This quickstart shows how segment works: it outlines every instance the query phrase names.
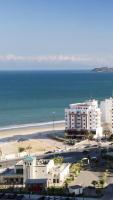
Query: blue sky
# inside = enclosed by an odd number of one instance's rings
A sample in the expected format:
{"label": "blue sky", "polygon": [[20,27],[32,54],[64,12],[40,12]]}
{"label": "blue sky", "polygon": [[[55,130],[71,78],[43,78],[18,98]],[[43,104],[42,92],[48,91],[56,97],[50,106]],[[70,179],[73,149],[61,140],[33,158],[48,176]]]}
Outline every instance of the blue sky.
{"label": "blue sky", "polygon": [[60,69],[71,68],[73,69],[88,68],[96,66],[113,66],[113,0],[0,0],[0,69]]}

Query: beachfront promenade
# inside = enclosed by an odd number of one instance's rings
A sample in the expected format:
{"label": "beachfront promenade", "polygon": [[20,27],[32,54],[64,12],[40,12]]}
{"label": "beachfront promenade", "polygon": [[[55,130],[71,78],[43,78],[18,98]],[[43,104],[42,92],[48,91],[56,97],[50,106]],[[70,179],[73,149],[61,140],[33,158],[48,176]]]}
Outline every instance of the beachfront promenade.
{"label": "beachfront promenade", "polygon": [[[58,153],[62,151],[64,152],[71,151],[72,147],[71,147],[67,145],[62,142],[55,140],[52,138],[58,133],[62,133],[60,134],[64,135],[64,121],[54,121],[56,122],[41,123],[31,124],[10,126],[8,127],[4,127],[0,129],[0,146],[2,154],[1,156],[1,160],[7,160],[21,158],[30,153],[35,155],[42,155],[48,151],[52,151]],[[84,148],[84,145],[88,145],[88,141],[81,141],[78,145],[78,143],[73,146],[73,150],[77,150],[75,149],[79,147],[82,149]],[[30,152],[28,151],[19,152],[18,150],[20,147],[25,149],[29,147],[30,145]],[[95,142],[92,142],[92,145],[95,144]]]}
{"label": "beachfront promenade", "polygon": [[[97,152],[98,142],[94,141],[92,141],[89,145],[89,141],[88,140],[84,140],[84,141],[79,142],[72,146],[68,146],[68,145],[61,149],[57,149],[56,151],[49,153],[43,152],[39,154],[38,152],[32,153],[30,154],[37,157],[37,159],[51,159],[58,156],[63,156],[65,161],[71,163],[76,162],[80,160],[84,157],[84,153],[83,155],[84,150],[88,150],[90,153],[90,155],[95,157]],[[17,154],[13,154],[12,158],[10,154],[8,159],[2,159],[0,162],[1,163],[3,167],[9,167],[17,163],[17,161],[21,160],[24,156],[24,154],[21,156],[17,156],[13,157]],[[107,143],[101,143],[101,147],[107,149],[109,146],[109,142],[105,142]]]}

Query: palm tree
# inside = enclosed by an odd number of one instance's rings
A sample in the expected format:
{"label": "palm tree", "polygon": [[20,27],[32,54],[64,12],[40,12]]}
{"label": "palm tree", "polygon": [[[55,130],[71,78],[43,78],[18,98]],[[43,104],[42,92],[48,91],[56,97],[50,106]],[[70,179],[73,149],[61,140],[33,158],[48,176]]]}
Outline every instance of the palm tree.
{"label": "palm tree", "polygon": [[2,149],[0,147],[0,160],[2,156]]}
{"label": "palm tree", "polygon": [[89,137],[89,131],[87,129],[84,134],[85,139],[88,139]]}
{"label": "palm tree", "polygon": [[103,131],[103,133],[105,137],[106,140],[108,136],[109,138],[111,134],[111,131],[108,129],[107,129]]}
{"label": "palm tree", "polygon": [[66,180],[64,183],[64,186],[67,190],[68,186],[68,182]]}
{"label": "palm tree", "polygon": [[109,171],[106,169],[102,177],[102,181],[103,179],[105,183],[106,182]]}
{"label": "palm tree", "polygon": [[66,179],[64,183],[63,191],[68,194],[69,193],[68,182]]}
{"label": "palm tree", "polygon": [[29,145],[26,147],[26,150],[28,150],[29,156],[31,152],[30,152],[32,148],[31,145]]}
{"label": "palm tree", "polygon": [[89,133],[88,139],[91,140],[93,139],[94,135],[90,130]]}
{"label": "palm tree", "polygon": [[112,133],[111,128],[109,123],[104,123],[103,126],[103,134],[107,140],[107,137],[110,137]]}
{"label": "palm tree", "polygon": [[101,187],[102,188],[103,188],[105,184],[105,180],[104,179],[100,179],[99,182],[99,183]]}
{"label": "palm tree", "polygon": [[92,140],[94,135],[93,134],[90,130],[86,130],[84,136],[85,134],[85,140],[86,138],[89,142],[90,144],[90,140]]}

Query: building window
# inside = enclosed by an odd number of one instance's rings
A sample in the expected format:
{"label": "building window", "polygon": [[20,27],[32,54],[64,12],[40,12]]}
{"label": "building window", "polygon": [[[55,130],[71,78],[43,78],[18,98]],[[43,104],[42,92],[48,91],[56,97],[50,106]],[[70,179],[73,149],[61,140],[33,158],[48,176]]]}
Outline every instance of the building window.
{"label": "building window", "polygon": [[16,169],[16,174],[23,174],[23,169]]}
{"label": "building window", "polygon": [[59,179],[57,179],[57,183],[59,183]]}
{"label": "building window", "polygon": [[56,179],[53,179],[53,183],[56,183]]}

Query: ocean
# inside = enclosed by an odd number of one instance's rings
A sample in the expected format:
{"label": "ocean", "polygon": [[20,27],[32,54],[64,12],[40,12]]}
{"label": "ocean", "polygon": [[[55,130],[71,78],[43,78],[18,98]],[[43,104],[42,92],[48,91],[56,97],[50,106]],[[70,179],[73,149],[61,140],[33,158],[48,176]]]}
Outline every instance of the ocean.
{"label": "ocean", "polygon": [[54,120],[64,120],[64,108],[67,107],[70,103],[81,102],[89,99],[94,98],[101,100],[110,96],[113,94],[113,73],[96,73],[88,71],[73,71],[68,71],[3,71],[0,72],[0,127],[24,124],[38,123],[43,122],[49,122],[53,120],[53,112],[54,114]]}

